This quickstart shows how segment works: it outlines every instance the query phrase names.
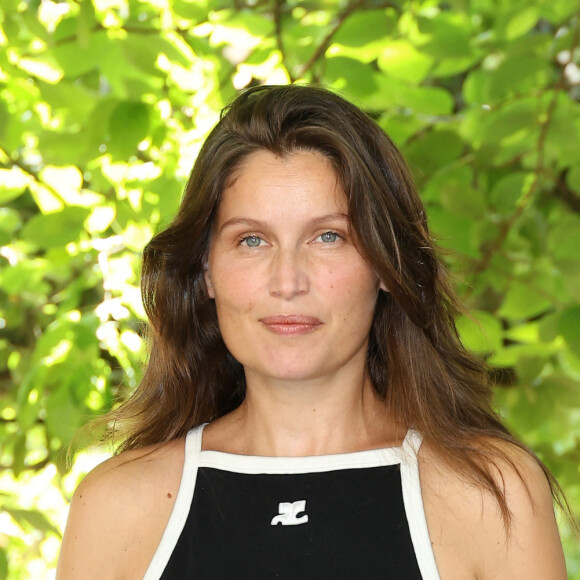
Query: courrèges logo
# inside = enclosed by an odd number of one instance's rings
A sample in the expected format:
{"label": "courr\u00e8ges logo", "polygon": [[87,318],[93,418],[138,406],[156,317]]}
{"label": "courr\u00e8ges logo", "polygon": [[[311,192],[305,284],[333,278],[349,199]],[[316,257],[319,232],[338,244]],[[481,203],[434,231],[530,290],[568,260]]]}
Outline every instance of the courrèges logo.
{"label": "courr\u00e8ges logo", "polygon": [[308,522],[308,515],[304,513],[303,515],[299,516],[298,514],[305,512],[306,500],[300,500],[291,503],[289,502],[283,502],[279,503],[279,514],[272,519],[271,524],[274,526],[279,524],[284,525],[300,525]]}

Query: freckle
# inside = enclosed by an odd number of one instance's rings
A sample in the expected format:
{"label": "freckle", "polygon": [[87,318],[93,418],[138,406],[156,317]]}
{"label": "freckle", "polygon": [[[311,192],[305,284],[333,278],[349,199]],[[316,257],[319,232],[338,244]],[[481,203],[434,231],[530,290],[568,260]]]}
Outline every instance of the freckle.
{"label": "freckle", "polygon": [[168,492],[167,494],[167,498],[172,498],[172,494]]}

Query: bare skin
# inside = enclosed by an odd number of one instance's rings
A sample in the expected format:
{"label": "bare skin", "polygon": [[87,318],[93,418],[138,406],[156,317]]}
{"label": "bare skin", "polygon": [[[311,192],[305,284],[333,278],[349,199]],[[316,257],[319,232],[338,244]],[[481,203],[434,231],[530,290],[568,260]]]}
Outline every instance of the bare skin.
{"label": "bare skin", "polygon": [[[300,152],[281,159],[263,151],[252,155],[224,193],[218,214],[206,275],[209,295],[215,299],[222,336],[233,355],[244,365],[247,387],[246,400],[237,410],[209,424],[203,434],[203,448],[242,455],[285,456],[325,455],[401,445],[405,433],[376,395],[365,370],[368,337],[377,293],[384,287],[357,250],[349,232],[344,195],[329,164],[318,154]],[[442,580],[565,580],[566,573],[548,485],[541,469],[525,453],[508,449],[529,490],[510,465],[498,465],[498,481],[504,480],[507,501],[514,518],[508,532],[495,499],[463,478],[441,460],[427,444],[419,452],[420,474],[427,521],[437,564]],[[142,578],[156,550],[170,515],[180,483],[184,454],[183,439],[152,448],[127,452],[104,463],[83,480],[73,499],[57,575],[57,580],[136,580]]]}
{"label": "bare skin", "polygon": [[184,451],[184,440],[178,440],[164,445],[128,452],[110,459],[93,470],[78,487],[73,498],[61,549],[57,574],[58,579],[120,579],[130,580],[143,577],[149,562],[161,538],[178,491],[182,470]]}

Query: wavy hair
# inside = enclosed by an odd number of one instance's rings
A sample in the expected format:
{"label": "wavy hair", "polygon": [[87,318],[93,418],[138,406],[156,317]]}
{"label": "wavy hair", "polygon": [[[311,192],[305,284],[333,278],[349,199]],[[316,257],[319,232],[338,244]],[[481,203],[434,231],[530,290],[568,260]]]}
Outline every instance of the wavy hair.
{"label": "wavy hair", "polygon": [[[321,152],[329,159],[347,195],[350,221],[358,249],[390,291],[379,293],[368,345],[367,367],[372,384],[401,426],[416,428],[431,445],[454,464],[462,474],[494,495],[508,524],[509,514],[502,486],[494,479],[493,464],[499,458],[513,464],[497,444],[501,439],[525,448],[507,432],[491,408],[491,389],[484,364],[463,348],[454,322],[458,309],[444,266],[430,234],[424,208],[402,156],[388,136],[360,109],[333,93],[320,88],[292,85],[255,87],[244,91],[227,107],[199,153],[174,220],[148,243],[143,253],[142,296],[150,324],[150,358],[141,383],[128,401],[107,417],[125,430],[121,450],[137,448],[183,436],[189,429],[233,411],[245,398],[245,380],[242,366],[229,353],[221,337],[214,304],[208,295],[203,275],[212,228],[223,191],[234,171],[254,152],[266,150],[282,157],[298,150]],[[558,486],[539,460],[554,490]]]}

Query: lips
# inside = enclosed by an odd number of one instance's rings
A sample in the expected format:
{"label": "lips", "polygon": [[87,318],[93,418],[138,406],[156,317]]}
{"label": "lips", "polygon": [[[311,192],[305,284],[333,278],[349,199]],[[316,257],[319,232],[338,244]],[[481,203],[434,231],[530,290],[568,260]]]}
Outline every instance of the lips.
{"label": "lips", "polygon": [[260,321],[267,329],[276,334],[281,335],[295,335],[306,334],[312,332],[321,326],[322,322],[318,318],[314,317],[298,315],[278,315],[261,318]]}

